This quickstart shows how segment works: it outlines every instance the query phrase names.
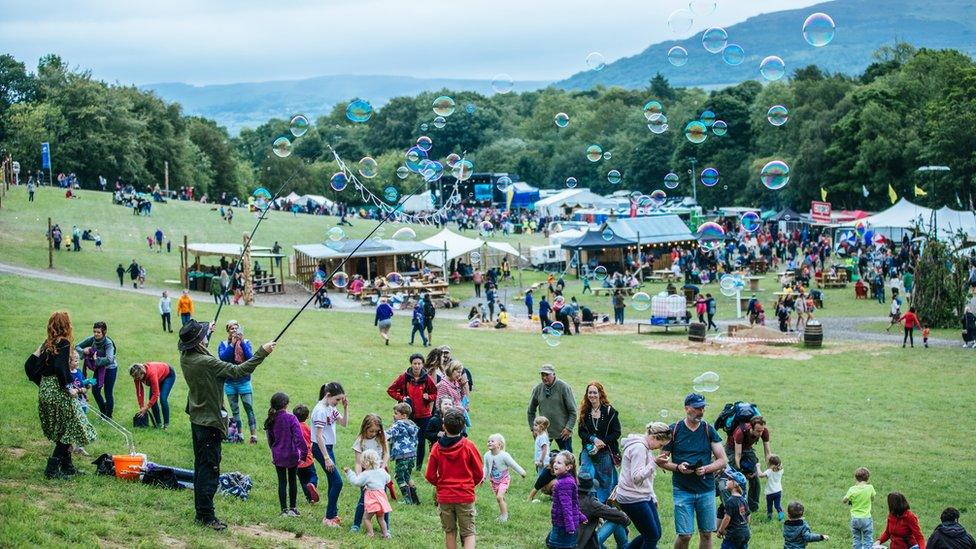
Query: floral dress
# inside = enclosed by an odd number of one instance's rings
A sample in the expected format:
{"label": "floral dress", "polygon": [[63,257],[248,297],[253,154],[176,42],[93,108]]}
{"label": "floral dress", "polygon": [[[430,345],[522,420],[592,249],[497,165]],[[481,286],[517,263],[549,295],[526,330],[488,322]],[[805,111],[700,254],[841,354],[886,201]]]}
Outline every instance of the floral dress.
{"label": "floral dress", "polygon": [[53,442],[83,446],[87,445],[96,439],[96,433],[82,408],[81,402],[67,393],[60,382],[56,370],[63,369],[67,373],[67,359],[71,346],[65,342],[58,346],[58,355],[51,355],[46,351],[37,359],[45,364],[44,374],[39,385],[38,407],[40,423],[46,438]]}

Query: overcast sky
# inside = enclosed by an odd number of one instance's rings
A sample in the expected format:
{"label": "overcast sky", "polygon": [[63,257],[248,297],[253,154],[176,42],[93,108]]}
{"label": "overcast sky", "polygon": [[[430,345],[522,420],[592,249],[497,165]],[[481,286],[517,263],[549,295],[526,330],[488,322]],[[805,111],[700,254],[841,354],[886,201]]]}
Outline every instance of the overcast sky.
{"label": "overcast sky", "polygon": [[[250,0],[96,0],[90,1],[4,0],[0,34],[0,51],[10,53],[33,68],[41,55],[55,52],[75,67],[90,68],[98,79],[139,84],[178,81],[199,84],[292,79],[331,74],[377,74],[434,77],[488,78],[504,72],[519,80],[555,80],[585,69],[584,59],[592,51],[602,52],[608,61],[635,54],[651,44],[676,37],[665,24],[671,11],[688,7],[688,0],[422,0],[293,0],[281,3]],[[816,4],[814,0],[717,0],[718,8],[712,15],[696,17],[691,33],[712,26],[727,26],[756,14]]]}

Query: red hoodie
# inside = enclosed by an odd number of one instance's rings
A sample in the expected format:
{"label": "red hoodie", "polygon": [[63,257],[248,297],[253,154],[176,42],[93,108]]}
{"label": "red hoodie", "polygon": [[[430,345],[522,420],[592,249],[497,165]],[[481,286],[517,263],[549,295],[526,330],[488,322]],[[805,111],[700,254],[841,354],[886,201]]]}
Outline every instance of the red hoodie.
{"label": "red hoodie", "polygon": [[440,439],[431,450],[425,475],[426,480],[435,487],[438,504],[475,503],[475,486],[482,482],[484,475],[482,458],[475,444],[465,437],[440,437]]}

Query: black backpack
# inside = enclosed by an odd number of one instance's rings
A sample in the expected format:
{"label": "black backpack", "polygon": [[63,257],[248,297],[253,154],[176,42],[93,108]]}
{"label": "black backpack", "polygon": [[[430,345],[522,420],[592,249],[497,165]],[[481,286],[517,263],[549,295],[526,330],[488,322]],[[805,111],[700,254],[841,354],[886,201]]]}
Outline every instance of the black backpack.
{"label": "black backpack", "polygon": [[760,416],[761,413],[755,404],[742,401],[738,401],[734,403],[727,403],[717,417],[714,423],[715,427],[721,429],[730,437],[737,427],[742,424],[750,421],[753,417]]}
{"label": "black backpack", "polygon": [[44,359],[36,356],[32,353],[26,360],[24,365],[26,377],[36,385],[39,386],[42,377],[41,373],[45,364],[44,363]]}

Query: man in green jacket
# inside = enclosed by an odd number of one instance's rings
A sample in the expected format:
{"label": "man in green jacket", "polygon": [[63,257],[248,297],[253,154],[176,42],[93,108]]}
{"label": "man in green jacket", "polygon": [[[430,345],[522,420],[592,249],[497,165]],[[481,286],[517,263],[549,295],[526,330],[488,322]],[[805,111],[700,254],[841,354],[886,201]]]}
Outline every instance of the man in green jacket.
{"label": "man in green jacket", "polygon": [[194,469],[194,494],[197,522],[218,531],[225,529],[228,525],[216,518],[213,501],[217,490],[221,457],[221,444],[227,433],[228,416],[223,407],[225,380],[239,378],[252,373],[261,362],[275,349],[276,343],[272,341],[261,346],[251,359],[237,365],[222,361],[210,354],[206,346],[208,338],[214,326],[191,320],[181,328],[178,347],[181,353],[180,363],[184,378],[188,386],[187,413],[190,417],[195,464]]}
{"label": "man in green jacket", "polygon": [[550,421],[548,432],[550,439],[555,441],[560,450],[566,450],[572,453],[572,432],[575,426],[577,418],[577,406],[570,386],[561,380],[556,379],[555,368],[550,364],[543,364],[539,371],[541,382],[533,390],[528,407],[527,414],[528,423],[531,430],[537,414],[544,416]]}

